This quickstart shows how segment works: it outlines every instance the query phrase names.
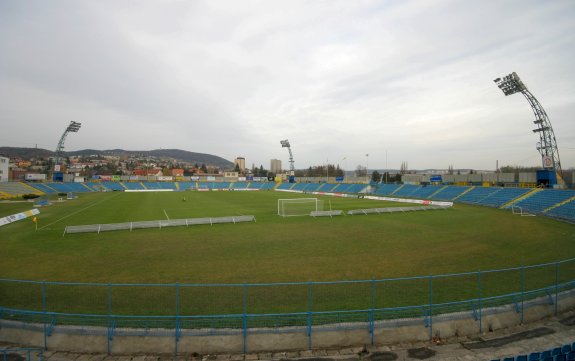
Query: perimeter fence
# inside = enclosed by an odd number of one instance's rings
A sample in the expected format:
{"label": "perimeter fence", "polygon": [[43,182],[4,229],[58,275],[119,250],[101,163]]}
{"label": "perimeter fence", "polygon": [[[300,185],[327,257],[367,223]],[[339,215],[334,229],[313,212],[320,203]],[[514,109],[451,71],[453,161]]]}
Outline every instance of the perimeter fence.
{"label": "perimeter fence", "polygon": [[238,284],[116,284],[47,282],[0,279],[0,327],[24,327],[42,329],[45,340],[56,332],[91,334],[106,333],[109,347],[115,335],[174,336],[177,354],[178,341],[184,336],[213,335],[243,335],[243,352],[246,352],[247,334],[270,333],[305,333],[312,349],[312,334],[328,330],[364,329],[370,332],[372,344],[374,331],[379,328],[392,328],[407,325],[423,325],[429,329],[429,338],[433,338],[433,323],[469,318],[477,321],[478,332],[482,332],[482,317],[514,309],[522,323],[526,309],[543,304],[554,306],[555,314],[562,300],[575,297],[575,258],[556,262],[520,267],[463,273],[399,278],[329,282]]}

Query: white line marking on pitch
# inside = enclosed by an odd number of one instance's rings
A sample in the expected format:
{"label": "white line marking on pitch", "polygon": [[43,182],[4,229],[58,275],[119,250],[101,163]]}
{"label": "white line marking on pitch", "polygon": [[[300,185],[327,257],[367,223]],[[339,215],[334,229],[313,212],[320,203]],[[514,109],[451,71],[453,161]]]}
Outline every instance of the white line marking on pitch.
{"label": "white line marking on pitch", "polygon": [[101,200],[101,201],[94,203],[90,205],[75,212],[61,218],[44,226],[38,229],[41,230],[52,225],[57,223],[72,216],[84,211],[85,210],[97,205],[105,201],[109,200],[118,196],[119,195],[114,195],[109,198]]}
{"label": "white line marking on pitch", "polygon": [[171,220],[170,219],[165,209],[163,210],[166,216],[167,220]]}

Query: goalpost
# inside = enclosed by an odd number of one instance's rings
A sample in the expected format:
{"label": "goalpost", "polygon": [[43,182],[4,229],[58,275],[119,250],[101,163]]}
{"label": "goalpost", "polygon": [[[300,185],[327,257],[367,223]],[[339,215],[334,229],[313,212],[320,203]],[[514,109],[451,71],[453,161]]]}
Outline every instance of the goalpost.
{"label": "goalpost", "polygon": [[323,201],[321,201],[316,198],[295,198],[293,199],[278,199],[278,215],[283,217],[292,216],[305,216],[310,215],[311,212],[316,211],[323,211]]}

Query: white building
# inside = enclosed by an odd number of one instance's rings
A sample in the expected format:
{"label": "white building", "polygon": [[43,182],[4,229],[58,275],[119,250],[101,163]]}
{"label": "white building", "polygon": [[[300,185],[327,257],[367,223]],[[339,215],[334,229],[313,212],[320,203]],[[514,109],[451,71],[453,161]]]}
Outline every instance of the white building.
{"label": "white building", "polygon": [[4,157],[0,157],[0,182],[7,182],[9,179],[9,158]]}
{"label": "white building", "polygon": [[275,174],[281,173],[282,169],[282,164],[281,160],[275,159],[271,159],[270,162],[270,171]]}

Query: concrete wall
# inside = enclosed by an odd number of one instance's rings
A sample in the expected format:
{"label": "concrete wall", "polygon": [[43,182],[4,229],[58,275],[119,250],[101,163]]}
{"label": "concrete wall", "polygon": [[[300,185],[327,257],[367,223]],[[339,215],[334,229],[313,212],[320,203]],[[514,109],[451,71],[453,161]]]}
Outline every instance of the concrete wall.
{"label": "concrete wall", "polygon": [[[103,327],[56,326],[52,335],[47,337],[45,346],[43,325],[0,320],[0,341],[38,347],[46,347],[50,350],[91,353],[100,353],[123,354],[161,353],[172,354],[176,352],[187,354],[242,353],[244,348],[244,336],[241,330],[217,330],[219,335],[209,330],[183,330],[177,343],[175,339],[175,330],[164,329],[160,330],[126,329],[117,330],[110,341],[107,337],[107,329]],[[480,321],[474,319],[471,311],[434,316],[431,328],[425,326],[422,318],[379,321],[374,322],[374,342],[378,345],[429,340],[433,336],[439,335],[442,339],[465,336],[471,337],[497,330],[512,327],[524,323],[534,322],[555,314],[555,305],[549,304],[547,296],[534,300],[526,301],[523,313],[516,311],[515,305],[511,305],[482,309]],[[277,329],[249,329],[246,338],[246,352],[270,352],[308,349],[310,342],[313,349],[360,346],[372,343],[369,324],[365,322],[346,326],[354,329],[336,329],[332,326],[317,326],[312,328],[311,340],[308,336],[306,327],[297,327]],[[569,291],[559,294],[558,313],[575,310],[575,293]],[[203,331],[204,335],[197,335]]]}
{"label": "concrete wall", "polygon": [[530,172],[526,172],[528,173],[519,173],[518,176],[518,182],[521,183],[536,183],[537,181],[536,173]]}

